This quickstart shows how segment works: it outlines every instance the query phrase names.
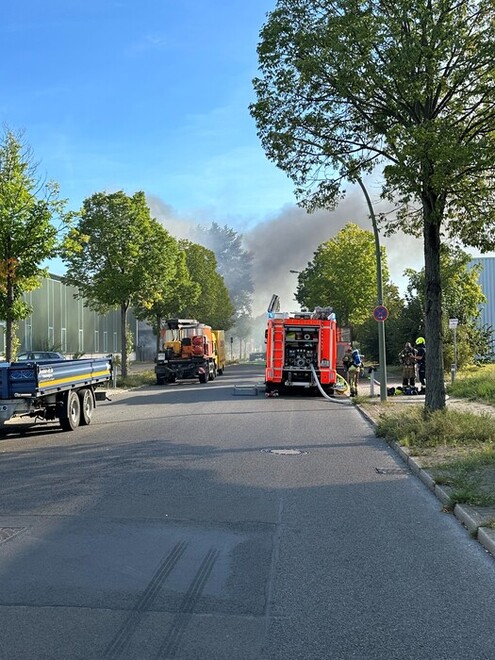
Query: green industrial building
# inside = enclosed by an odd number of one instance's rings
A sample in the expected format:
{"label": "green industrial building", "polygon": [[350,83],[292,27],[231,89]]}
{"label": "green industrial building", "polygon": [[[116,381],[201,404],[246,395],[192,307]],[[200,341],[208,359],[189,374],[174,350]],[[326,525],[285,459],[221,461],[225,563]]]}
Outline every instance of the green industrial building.
{"label": "green industrial building", "polygon": [[[63,283],[61,277],[49,274],[38,289],[28,293],[23,296],[32,309],[32,315],[18,323],[17,333],[20,341],[19,352],[31,350],[57,350],[70,357],[75,354],[89,357],[119,353],[121,347],[120,310],[116,309],[101,315],[87,307],[83,299],[76,298],[77,289]],[[140,346],[140,332],[143,325],[143,334],[149,334],[149,328],[144,324],[138,323],[134,315],[129,311],[128,318],[129,327],[134,337],[135,346]],[[0,353],[5,354],[5,322],[0,321],[4,331],[0,333]],[[143,355],[136,358],[143,359]]]}

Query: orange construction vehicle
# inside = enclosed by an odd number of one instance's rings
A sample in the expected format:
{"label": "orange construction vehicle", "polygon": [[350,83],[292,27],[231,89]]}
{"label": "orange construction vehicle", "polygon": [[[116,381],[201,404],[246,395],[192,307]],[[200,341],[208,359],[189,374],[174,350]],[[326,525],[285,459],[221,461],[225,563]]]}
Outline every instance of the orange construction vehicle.
{"label": "orange construction vehicle", "polygon": [[265,389],[267,393],[281,392],[289,388],[304,388],[318,390],[318,383],[326,394],[332,395],[337,382],[337,327],[335,316],[330,308],[318,308],[311,312],[279,312],[279,296],[272,296],[268,312],[268,326],[265,332],[266,342],[266,356]]}
{"label": "orange construction vehicle", "polygon": [[206,383],[223,373],[225,365],[224,331],[215,331],[209,326],[192,319],[170,319],[161,322],[160,339],[162,350],[158,352],[155,367],[156,380],[158,385],[174,382],[178,379],[189,379],[198,378],[200,383]]}

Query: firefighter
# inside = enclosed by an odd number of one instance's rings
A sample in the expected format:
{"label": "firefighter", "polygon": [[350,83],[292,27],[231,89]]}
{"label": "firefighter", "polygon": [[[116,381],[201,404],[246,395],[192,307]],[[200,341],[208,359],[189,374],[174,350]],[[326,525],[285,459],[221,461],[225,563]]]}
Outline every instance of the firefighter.
{"label": "firefighter", "polygon": [[407,341],[403,349],[399,354],[399,359],[402,366],[402,384],[403,388],[411,387],[415,387],[415,375],[416,355],[416,351],[412,346],[410,342]]}
{"label": "firefighter", "polygon": [[363,369],[363,363],[358,349],[353,349],[351,356],[351,363],[348,370],[348,381],[350,389],[350,396],[353,397],[358,395],[358,379],[362,369]]}
{"label": "firefighter", "polygon": [[352,348],[350,345],[346,350],[346,351],[343,357],[342,362],[345,372],[345,377],[348,382],[349,371],[349,367],[351,366],[353,360],[352,359]]}
{"label": "firefighter", "polygon": [[421,386],[419,394],[424,394],[426,386],[425,372],[426,368],[426,350],[425,339],[422,337],[417,337],[415,344],[417,348],[415,359],[417,360],[418,376]]}

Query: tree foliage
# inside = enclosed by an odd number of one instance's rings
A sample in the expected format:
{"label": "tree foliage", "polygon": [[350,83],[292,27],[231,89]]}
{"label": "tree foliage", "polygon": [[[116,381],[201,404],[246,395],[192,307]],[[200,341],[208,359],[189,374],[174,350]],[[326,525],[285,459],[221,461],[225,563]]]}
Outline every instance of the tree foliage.
{"label": "tree foliage", "polygon": [[[448,327],[448,319],[455,318],[459,321],[456,334],[457,354],[457,363],[460,367],[474,362],[477,356],[482,356],[489,352],[488,335],[479,326],[481,311],[480,305],[487,301],[479,281],[480,265],[470,266],[471,257],[464,251],[453,246],[448,249],[445,245],[441,251],[441,269],[443,285],[443,294],[442,327],[445,335],[443,360],[445,368],[450,368],[450,364],[454,361],[453,334]],[[402,326],[405,340],[413,341],[419,335],[424,335],[425,315],[424,286],[425,274],[424,270],[405,269],[409,282],[406,292]]]}
{"label": "tree foliage", "polygon": [[[377,281],[375,245],[373,233],[362,229],[354,223],[348,223],[336,236],[320,245],[314,253],[314,258],[299,275],[296,299],[301,305],[311,310],[318,306],[331,306],[335,312],[340,325],[353,327],[354,331],[370,317],[377,301]],[[385,248],[381,247],[383,280],[388,279]]]}
{"label": "tree foliage", "polygon": [[28,316],[32,311],[23,298],[23,294],[40,286],[42,278],[46,275],[46,269],[41,267],[43,261],[55,255],[57,246],[57,229],[52,222],[57,217],[62,225],[69,221],[70,215],[64,213],[65,201],[58,198],[58,186],[53,182],[41,182],[37,174],[37,166],[34,162],[31,150],[23,141],[22,135],[6,129],[0,139],[0,317],[6,321],[6,360],[10,361],[13,356],[15,322]]}
{"label": "tree foliage", "polygon": [[213,221],[210,227],[198,227],[199,236],[198,241],[203,245],[214,252],[217,260],[217,270],[223,278],[238,317],[251,314],[252,295],[254,291],[252,276],[252,268],[253,256],[242,246],[242,236],[226,225],[222,227]]}
{"label": "tree foliage", "polygon": [[183,318],[188,316],[187,309],[198,303],[201,293],[201,285],[193,280],[187,266],[186,253],[182,248],[177,250],[175,274],[172,278],[163,282],[163,287],[160,291],[158,299],[149,307],[143,307],[139,304],[135,309],[137,318],[146,320],[152,328],[157,340],[157,351],[159,350],[160,336],[160,319],[175,318]]}
{"label": "tree foliage", "polygon": [[121,333],[122,375],[126,377],[128,352],[127,339],[127,313],[130,307],[138,307],[142,310],[150,310],[163,294],[163,290],[175,275],[178,250],[177,242],[162,225],[152,218],[143,191],[128,197],[122,190],[111,194],[97,193],[84,200],[77,225],[71,229],[64,243],[63,256],[67,269],[63,281],[77,288],[80,296],[91,308],[103,312],[116,307],[121,309]]}
{"label": "tree foliage", "polygon": [[183,311],[187,317],[195,318],[201,322],[209,325],[216,329],[228,330],[234,322],[235,309],[222,276],[217,272],[217,263],[215,255],[212,251],[200,245],[187,240],[180,240],[179,244],[186,256],[186,263],[192,280],[200,286],[201,292],[196,302],[189,300]]}
{"label": "tree foliage", "polygon": [[310,208],[330,206],[338,199],[341,182],[383,167],[383,196],[403,206],[394,221],[386,220],[390,231],[400,225],[405,231],[422,232],[425,258],[425,320],[428,349],[426,409],[433,410],[445,407],[445,395],[442,348],[442,285],[440,271],[440,247],[444,233],[460,238],[465,244],[492,250],[495,224],[495,123],[495,7],[492,0],[396,0],[392,2],[333,0],[278,0],[262,30],[258,52],[261,75],[253,82],[258,99],[251,107],[266,154],[293,178],[299,199]]}

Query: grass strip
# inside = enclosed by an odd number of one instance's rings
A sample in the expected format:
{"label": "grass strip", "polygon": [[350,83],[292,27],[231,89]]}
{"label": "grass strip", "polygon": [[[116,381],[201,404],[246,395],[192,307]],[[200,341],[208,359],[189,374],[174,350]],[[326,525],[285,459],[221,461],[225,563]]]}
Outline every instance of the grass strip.
{"label": "grass strip", "polygon": [[450,500],[451,506],[455,506],[456,502],[476,506],[495,506],[495,447],[491,446],[473,452],[468,457],[438,464],[428,470],[436,483],[447,486],[452,489]]}
{"label": "grass strip", "polygon": [[472,400],[478,400],[495,405],[495,365],[485,365],[477,367],[469,367],[460,372],[453,383],[447,386],[447,391],[450,396],[464,398]]}
{"label": "grass strip", "polygon": [[[389,440],[394,440],[401,445],[409,448],[413,454],[427,456],[432,465],[427,469],[437,484],[448,486],[452,491],[450,504],[462,503],[474,506],[495,506],[495,422],[493,416],[446,409],[426,415],[423,409],[415,406],[414,408],[398,410],[382,413],[377,424],[376,434]],[[457,457],[442,461],[442,449],[458,449]],[[445,450],[444,455],[448,456],[449,452]]]}
{"label": "grass strip", "polygon": [[493,416],[454,410],[445,409],[426,415],[423,408],[415,406],[410,408],[382,413],[379,418],[376,431],[378,436],[397,441],[401,445],[412,448],[417,448],[443,446],[464,446],[495,443],[495,422]]}

